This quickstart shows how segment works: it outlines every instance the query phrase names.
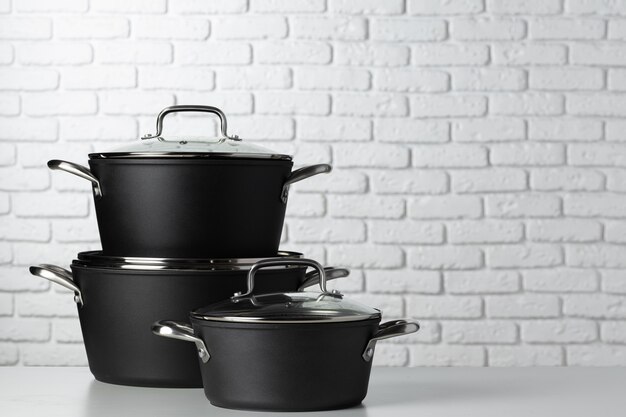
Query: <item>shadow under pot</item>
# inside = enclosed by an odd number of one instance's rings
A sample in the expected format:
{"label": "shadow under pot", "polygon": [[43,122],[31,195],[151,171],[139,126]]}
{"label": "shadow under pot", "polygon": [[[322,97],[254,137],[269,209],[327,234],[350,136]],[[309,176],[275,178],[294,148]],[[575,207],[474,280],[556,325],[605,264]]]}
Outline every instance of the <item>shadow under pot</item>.
{"label": "shadow under pot", "polygon": [[[82,252],[72,264],[71,272],[57,266],[49,265],[32,266],[29,271],[34,275],[57,283],[73,291],[77,305],[83,338],[90,370],[96,379],[103,382],[126,385],[158,387],[202,387],[202,381],[194,346],[153,337],[150,328],[153,322],[164,317],[182,320],[186,319],[190,310],[228,298],[233,292],[247,289],[247,273],[258,259],[169,260],[165,259],[114,258],[103,256],[98,252]],[[280,291],[293,291],[318,282],[317,272],[306,273],[306,266],[296,265],[272,268],[259,276],[256,294]],[[328,273],[337,278],[349,275],[346,269],[327,268]],[[278,259],[298,259],[302,254],[291,252],[276,253]]]}
{"label": "shadow under pot", "polygon": [[[380,324],[382,314],[379,310],[346,299],[339,293],[326,291],[326,273],[317,262],[305,259],[276,260],[272,259],[259,262],[249,270],[248,289],[244,294],[237,293],[229,299],[193,311],[190,315],[191,323],[168,320],[156,321],[151,330],[160,336],[194,342],[199,356],[205,395],[213,405],[233,409],[277,411],[308,411],[346,408],[360,404],[366,396],[375,344],[378,340],[413,333],[420,327],[416,324],[400,320]],[[318,271],[321,292],[295,292],[255,295],[254,290],[260,282],[258,269],[288,264],[310,266]]]}
{"label": "shadow under pot", "polygon": [[[112,256],[193,258],[220,257],[271,257],[278,251],[290,185],[318,174],[330,172],[332,167],[327,164],[312,165],[292,171],[292,156],[283,154],[242,141],[237,135],[228,135],[226,117],[222,111],[212,106],[180,105],[166,108],[157,116],[157,134],[143,136],[144,141],[109,152],[89,153],[89,168],[62,160],[52,160],[48,162],[49,169],[66,171],[92,182],[97,220],[103,252]],[[221,124],[219,137],[215,139],[204,139],[200,137],[166,138],[162,136],[163,118],[173,112],[203,112],[218,116]]]}

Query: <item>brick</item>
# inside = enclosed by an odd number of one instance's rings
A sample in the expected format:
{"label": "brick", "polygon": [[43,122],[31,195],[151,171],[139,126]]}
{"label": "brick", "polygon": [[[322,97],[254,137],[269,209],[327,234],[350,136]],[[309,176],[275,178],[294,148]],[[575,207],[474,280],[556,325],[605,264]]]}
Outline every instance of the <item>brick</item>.
{"label": "brick", "polygon": [[[84,217],[88,215],[88,202],[91,197],[86,195],[78,194],[62,194],[50,192],[44,193],[20,193],[13,196],[12,200],[14,213],[19,217]],[[42,169],[30,169],[28,171],[48,173]]]}
{"label": "brick", "polygon": [[582,65],[596,65],[600,66],[615,65],[626,65],[626,47],[618,44],[605,44],[583,43],[576,43],[571,46],[570,55],[571,63]]}
{"label": "brick", "polygon": [[305,218],[320,217],[324,215],[326,211],[325,204],[325,200],[323,196],[318,194],[304,194],[291,192],[289,198],[290,204],[287,213],[288,217],[292,217],[296,218],[301,217]]}
{"label": "brick", "polygon": [[0,316],[12,316],[14,311],[14,296],[11,294],[0,294]]}
{"label": "brick", "polygon": [[372,366],[379,366],[398,367],[407,366],[409,359],[408,349],[404,346],[392,345],[384,342],[376,346],[376,354],[373,359]]}
{"label": "brick", "polygon": [[487,348],[488,352],[488,358],[489,366],[508,367],[523,367],[546,366],[559,366],[563,365],[564,357],[562,348],[557,346],[495,346]]}
{"label": "brick", "polygon": [[339,140],[346,141],[367,141],[371,139],[371,121],[360,118],[338,117],[303,117],[298,119],[297,126],[297,137],[304,140],[321,141],[335,141]]}
{"label": "brick", "polygon": [[443,2],[436,0],[408,0],[408,4],[407,7],[410,14],[419,15],[448,15],[481,13],[484,9],[483,0],[466,0],[450,2]]}
{"label": "brick", "polygon": [[476,196],[443,195],[441,196],[428,196],[412,199],[409,203],[409,217],[416,219],[448,219],[471,218],[477,218],[482,216],[482,201],[480,197]]}
{"label": "brick", "polygon": [[445,39],[447,35],[447,23],[443,20],[420,20],[419,23],[412,19],[399,19],[395,18],[391,19],[378,18],[370,19],[370,33],[371,39],[379,41],[406,42],[440,41]]}
{"label": "brick", "polygon": [[201,90],[212,90],[215,86],[215,75],[213,71],[202,68],[186,68],[148,67],[139,69],[139,85],[146,89],[164,89]]}
{"label": "brick", "polygon": [[100,109],[104,114],[121,115],[137,114],[148,115],[152,117],[163,109],[163,106],[169,106],[174,104],[174,96],[168,93],[137,91],[120,91],[118,92],[112,91],[108,92],[100,93]]}
{"label": "brick", "polygon": [[510,245],[494,246],[485,248],[487,264],[495,269],[502,268],[531,268],[563,265],[563,251],[559,246],[544,244],[534,244],[532,245]]}
{"label": "brick", "polygon": [[127,38],[130,33],[130,25],[127,18],[115,16],[78,16],[76,17],[62,17],[55,19],[55,25],[54,29],[55,35],[61,39],[112,39]]}
{"label": "brick", "polygon": [[7,264],[15,260],[14,258],[15,258],[13,254],[14,252],[14,248],[13,250],[14,245],[10,244],[7,242],[0,242],[0,264]]}
{"label": "brick", "polygon": [[84,346],[77,344],[22,344],[20,349],[23,365],[30,366],[86,366],[88,363]]}
{"label": "brick", "polygon": [[530,173],[530,184],[532,189],[547,191],[555,191],[559,190],[566,191],[591,191],[603,189],[605,180],[603,175],[599,172],[587,169],[563,167],[563,168],[532,169]]}
{"label": "brick", "polygon": [[57,71],[47,69],[7,68],[0,68],[0,90],[15,90],[38,91],[52,90],[57,88],[59,84],[59,75]]}
{"label": "brick", "polygon": [[53,337],[56,342],[65,343],[83,343],[82,333],[79,321],[74,319],[64,319],[56,318],[52,324],[53,326]]}
{"label": "brick", "polygon": [[47,291],[50,287],[49,281],[40,279],[33,279],[26,267],[7,266],[0,267],[0,291],[16,293],[21,292],[38,292]]}
{"label": "brick", "polygon": [[579,317],[603,319],[621,319],[626,318],[626,297],[622,295],[604,294],[574,294],[563,296],[563,313],[568,316]]}
{"label": "brick", "polygon": [[447,121],[433,120],[424,120],[404,118],[386,118],[384,119],[376,119],[374,122],[374,136],[376,140],[381,142],[414,143],[440,143],[449,141],[450,133],[449,123]]}
{"label": "brick", "polygon": [[536,118],[529,120],[529,139],[534,140],[559,141],[591,141],[600,140],[603,135],[603,131],[602,122],[598,120],[578,119],[569,119],[561,117],[557,119],[547,118],[546,119]]}
{"label": "brick", "polygon": [[197,18],[164,16],[162,17],[151,16],[149,17],[137,17],[133,19],[133,33],[137,39],[144,39],[155,40],[159,39],[168,40],[204,40],[209,36],[210,26],[208,20]]}
{"label": "brick", "polygon": [[8,214],[11,208],[9,195],[8,193],[0,192],[0,213],[2,214]]}
{"label": "brick", "polygon": [[521,191],[527,189],[527,180],[525,171],[517,169],[507,168],[483,168],[485,169],[463,170],[457,170],[452,172],[451,178],[452,190],[461,193],[505,192],[506,191]]}
{"label": "brick", "polygon": [[609,293],[626,294],[626,279],[624,279],[623,271],[619,270],[607,270],[601,272],[602,278],[602,291]]}
{"label": "brick", "polygon": [[50,19],[37,17],[33,18],[27,17],[18,17],[13,16],[9,17],[0,17],[0,38],[5,40],[48,39],[52,36],[52,22]]}
{"label": "brick", "polygon": [[189,91],[182,91],[176,93],[177,101],[182,103],[197,102],[209,102],[213,105],[221,109],[228,115],[248,115],[253,113],[253,95],[247,92],[229,91],[211,91],[207,92]]}
{"label": "brick", "polygon": [[526,34],[526,26],[524,21],[515,19],[505,19],[501,18],[495,19],[465,19],[459,18],[452,21],[451,32],[451,39],[470,41],[488,41],[492,40],[501,41],[522,39]]}
{"label": "brick", "polygon": [[17,307],[17,311],[20,317],[77,317],[77,308],[69,291],[65,290],[61,293],[54,292],[42,293],[26,293],[16,295]]}
{"label": "brick", "polygon": [[14,165],[16,161],[16,157],[15,146],[12,144],[0,143],[0,166],[7,166]]}
{"label": "brick", "polygon": [[432,294],[439,293],[441,288],[441,280],[440,273],[435,271],[385,270],[372,270],[366,272],[367,288],[371,293],[394,294],[421,293]]}
{"label": "brick", "polygon": [[404,12],[404,0],[390,0],[382,3],[376,0],[329,0],[329,10],[333,13],[362,15],[385,15],[400,14]]}
{"label": "brick", "polygon": [[[368,70],[349,68],[314,68],[300,67],[294,69],[295,85],[302,90],[369,90],[371,76]],[[280,50],[286,50],[282,45]]]}
{"label": "brick", "polygon": [[15,4],[16,11],[21,12],[43,13],[50,12],[71,13],[86,12],[88,8],[88,0],[69,0],[49,2],[50,1],[32,0],[21,0]]}
{"label": "brick", "polygon": [[565,104],[564,97],[558,94],[544,93],[536,93],[515,94],[503,94],[490,97],[490,114],[525,116],[558,115],[564,113]]}
{"label": "brick", "polygon": [[330,219],[308,219],[304,220],[291,220],[288,225],[289,229],[290,239],[299,243],[357,243],[366,241],[366,232],[365,223],[361,220],[342,219],[338,220]]}
{"label": "brick", "polygon": [[491,13],[498,14],[510,14],[515,15],[519,14],[526,15],[543,15],[556,14],[561,12],[561,0],[487,0],[487,8]]}
{"label": "brick", "polygon": [[437,145],[423,146],[419,148],[415,148],[413,154],[413,165],[417,167],[429,168],[436,167],[481,167],[487,165],[487,151],[485,148],[473,145]]}
{"label": "brick", "polygon": [[69,115],[88,115],[95,114],[98,108],[96,96],[93,92],[55,92],[53,93],[38,93],[26,94],[22,97],[25,114],[31,116],[46,116]]}
{"label": "brick", "polygon": [[307,161],[307,164],[316,164],[325,163],[329,164],[332,163],[331,146],[327,144],[313,143],[299,143],[292,153],[295,160],[300,161]]}
{"label": "brick", "polygon": [[19,358],[19,353],[18,346],[13,343],[0,343],[0,365],[6,366],[7,365],[14,365],[18,364]]}
{"label": "brick", "polygon": [[430,71],[411,69],[384,69],[374,72],[374,89],[382,91],[415,92],[427,93],[447,91],[449,88],[449,77],[447,73],[435,71]]}
{"label": "brick", "polygon": [[621,142],[626,141],[626,121],[618,120],[606,120],[605,124],[606,141]]}
{"label": "brick", "polygon": [[487,99],[482,96],[456,95],[441,96],[423,95],[413,95],[410,100],[411,110],[411,115],[415,117],[427,118],[438,117],[462,117],[481,116],[487,113]]}
{"label": "brick", "polygon": [[604,241],[611,243],[626,243],[626,223],[622,221],[604,221]]}
{"label": "brick", "polygon": [[39,65],[43,66],[88,64],[92,62],[93,58],[92,48],[90,44],[82,42],[45,42],[21,43],[17,49],[17,59],[20,64],[25,65]]}
{"label": "brick", "polygon": [[483,253],[478,247],[462,246],[457,246],[429,247],[424,246],[413,248],[409,250],[409,265],[415,269],[439,269],[448,270],[471,269],[480,268],[483,264]]}
{"label": "brick", "polygon": [[[177,0],[168,5],[169,10],[177,14],[207,14],[230,13],[241,13],[247,11],[248,5],[248,0],[213,0],[209,2],[202,0]],[[271,4],[264,0],[263,4]]]}
{"label": "brick", "polygon": [[620,346],[592,345],[594,346],[569,346],[566,348],[567,352],[567,363],[571,366],[604,366],[608,367],[619,366],[624,366],[626,363],[626,347]]}
{"label": "brick", "polygon": [[115,66],[97,67],[91,66],[89,67],[72,67],[61,70],[62,78],[62,86],[68,90],[85,90],[102,89],[133,88],[137,86],[137,76],[136,71],[133,67],[119,66]]}
{"label": "brick", "polygon": [[14,116],[19,114],[20,110],[20,98],[18,94],[4,92],[0,97],[0,115],[7,116]]}
{"label": "brick", "polygon": [[404,253],[399,247],[387,245],[341,245],[337,246],[332,246],[328,248],[328,262],[331,264],[342,265],[351,268],[365,268],[376,269],[399,268],[404,266]]}
{"label": "brick", "polygon": [[485,297],[486,309],[486,316],[492,318],[540,318],[557,317],[560,312],[560,307],[559,298],[554,295],[495,295]]}
{"label": "brick", "polygon": [[597,290],[598,284],[598,275],[596,271],[590,270],[566,268],[568,269],[554,268],[542,269],[528,270],[523,272],[523,279],[524,289],[537,292],[591,292]]}
{"label": "brick", "polygon": [[590,40],[603,38],[606,32],[606,25],[603,20],[595,19],[573,19],[551,18],[543,18],[529,21],[529,38],[539,40],[562,40],[566,41],[577,40]]}
{"label": "brick", "polygon": [[52,235],[55,242],[69,243],[82,242],[99,242],[99,236],[97,224],[91,217],[87,219],[55,219],[52,224]]}
{"label": "brick", "polygon": [[405,116],[408,112],[408,104],[406,98],[398,95],[382,94],[368,95],[339,93],[334,96],[333,105],[333,110],[336,115],[356,116],[373,116],[377,117],[394,116]]}
{"label": "brick", "polygon": [[262,13],[309,13],[322,12],[326,10],[325,0],[251,0],[250,9],[255,12]]}
{"label": "brick", "polygon": [[489,60],[489,50],[488,46],[479,44],[463,43],[465,44],[420,44],[412,46],[412,64],[419,66],[454,66],[477,65],[486,65]]}
{"label": "brick", "polygon": [[442,340],[450,344],[512,344],[517,342],[517,327],[514,323],[505,321],[486,321],[482,320],[478,322],[467,321],[447,321],[443,323]]}
{"label": "brick", "polygon": [[22,319],[8,318],[10,319],[0,319],[0,340],[4,341],[23,342],[29,341],[36,342],[45,342],[50,340],[50,323],[42,320]]}
{"label": "brick", "polygon": [[593,267],[616,268],[622,268],[626,267],[626,248],[622,245],[611,245],[607,244],[601,245],[593,245],[588,244],[584,245],[574,245],[566,247],[566,259],[568,265],[576,267]]}
{"label": "brick", "polygon": [[[26,169],[11,167],[0,167],[0,190],[7,191],[39,191],[47,189],[50,185],[50,179],[48,170],[44,169]],[[25,193],[20,193],[12,196],[12,207],[15,212],[17,209],[17,203]],[[39,204],[42,202],[38,201],[33,204]]]}
{"label": "brick", "polygon": [[0,64],[4,65],[13,63],[14,59],[14,55],[15,55],[13,46],[9,44],[5,43],[1,44],[0,45]]}
{"label": "brick", "polygon": [[317,192],[345,194],[364,194],[367,190],[367,177],[365,174],[351,170],[347,170],[333,169],[334,175],[319,175],[298,184],[298,190],[305,192]]}
{"label": "brick", "polygon": [[280,16],[255,16],[251,17],[245,16],[223,16],[212,20],[213,25],[212,34],[216,39],[279,39],[287,36],[287,22],[285,18]]}
{"label": "brick", "polygon": [[481,221],[460,221],[448,223],[446,228],[447,230],[448,241],[451,243],[508,243],[521,241],[523,237],[523,228],[521,223],[509,221],[479,220]]}
{"label": "brick", "polygon": [[492,59],[494,63],[498,65],[509,66],[546,65],[556,65],[565,64],[567,60],[567,49],[565,45],[551,44],[515,43],[510,44],[504,43],[495,43],[492,49]]}
{"label": "brick", "polygon": [[338,144],[333,147],[334,151],[334,164],[338,167],[362,167],[385,168],[403,168],[409,166],[409,150],[402,146],[389,144]]}
{"label": "brick", "polygon": [[591,14],[614,15],[621,15],[626,14],[626,3],[622,0],[611,1],[599,0],[568,0],[566,11],[572,14],[584,14],[582,15]]}
{"label": "brick", "polygon": [[591,242],[600,240],[602,236],[602,225],[594,221],[579,219],[546,219],[544,220],[535,220],[527,222],[527,233],[528,237],[531,241],[556,242]]}
{"label": "brick", "polygon": [[613,40],[622,40],[626,39],[626,25],[623,20],[610,20],[606,23],[608,23],[608,33],[607,38]]}
{"label": "brick", "polygon": [[490,162],[494,165],[517,166],[540,166],[561,165],[565,164],[565,147],[560,144],[521,143],[520,143],[514,143],[510,144],[495,144],[490,147]]}
{"label": "brick", "polygon": [[626,344],[626,322],[622,321],[614,321],[610,322],[605,322],[601,323],[601,335],[602,341],[610,343],[615,343]]}
{"label": "brick", "polygon": [[438,322],[433,320],[424,320],[420,318],[419,321],[420,329],[418,332],[403,336],[405,337],[391,339],[387,342],[391,344],[407,345],[408,344],[432,344],[439,343],[441,339],[440,334],[440,326]]}
{"label": "brick", "polygon": [[481,297],[471,296],[428,295],[412,295],[406,297],[407,303],[407,313],[410,317],[427,318],[476,318],[481,317],[483,308]]}
{"label": "brick", "polygon": [[522,119],[494,118],[478,119],[457,120],[452,123],[452,140],[459,142],[494,142],[524,140],[526,136],[526,123]]}
{"label": "brick", "polygon": [[541,68],[529,69],[529,84],[531,89],[538,90],[601,90],[604,86],[604,75],[602,69],[592,68],[579,68],[575,67],[565,68],[554,68],[547,67]]}
{"label": "brick", "polygon": [[365,40],[367,33],[367,25],[365,19],[358,17],[323,17],[317,16],[313,17],[295,16],[290,18],[291,36],[297,39],[322,39],[345,40]]}
{"label": "brick", "polygon": [[520,218],[518,217],[555,217],[561,215],[561,201],[559,197],[554,195],[540,194],[522,194],[518,195],[504,194],[500,195],[494,194],[485,197],[485,207],[487,215],[491,217]]}
{"label": "brick", "polygon": [[374,220],[369,223],[369,237],[372,242],[377,243],[404,244],[439,244],[444,242],[444,229],[442,224],[430,222],[421,222],[401,220]]}
{"label": "brick", "polygon": [[0,140],[17,141],[55,141],[58,137],[58,124],[57,120],[50,118],[1,118],[0,123],[3,129],[0,129]]}
{"label": "brick", "polygon": [[236,126],[236,133],[242,138],[249,140],[258,140],[269,139],[279,141],[293,139],[295,132],[293,119],[282,116],[273,116],[251,117],[248,116],[244,117],[229,117],[229,122],[231,122],[232,126]]}
{"label": "brick", "polygon": [[48,220],[32,219],[17,219],[13,217],[3,216],[0,219],[0,236],[6,240],[15,241],[32,241],[47,242],[50,238],[50,226]]}
{"label": "brick", "polygon": [[370,178],[372,190],[377,194],[442,194],[448,192],[448,176],[444,171],[426,170],[408,169],[406,170],[376,171],[371,173]]}
{"label": "brick", "polygon": [[70,141],[84,141],[103,140],[120,141],[137,139],[138,135],[137,124],[134,118],[122,116],[112,117],[101,116],[87,117],[69,117],[60,119],[60,136],[64,139]]}
{"label": "brick", "polygon": [[[329,64],[332,58],[331,53],[331,48],[327,43],[317,42],[283,42],[265,42],[255,45],[254,50],[256,62],[263,64]],[[229,44],[222,47],[225,53],[230,49],[232,42],[227,43]],[[317,73],[317,67],[309,70]],[[208,53],[206,57],[210,57],[214,53]],[[234,64],[241,63],[250,63],[248,62],[233,62]],[[296,72],[296,78],[298,75],[299,68]],[[187,54],[181,54],[182,57]],[[302,70],[307,71],[307,69]]]}
{"label": "brick", "polygon": [[598,195],[593,193],[578,193],[564,196],[565,209],[564,213],[569,216],[586,217],[599,217],[618,218],[623,217],[623,209],[626,202],[626,196],[614,194],[605,194],[599,199]]}
{"label": "brick", "polygon": [[382,219],[397,219],[402,217],[405,212],[405,206],[404,199],[394,196],[372,196],[350,195],[332,195],[328,197],[329,211],[332,217],[339,218],[359,218]]}
{"label": "brick", "polygon": [[518,292],[520,288],[520,277],[518,272],[514,271],[501,271],[479,270],[477,271],[446,271],[444,274],[444,286],[446,293],[453,294],[490,294]]}
{"label": "brick", "polygon": [[544,320],[521,323],[521,334],[523,342],[534,343],[587,343],[597,340],[598,336],[598,332],[596,324],[592,321],[580,320]]}
{"label": "brick", "polygon": [[224,89],[238,89],[245,90],[268,89],[283,89],[291,87],[292,83],[292,74],[290,68],[278,67],[260,67],[238,67],[220,68],[215,71],[217,75],[217,85]]}
{"label": "brick", "polygon": [[575,115],[592,116],[619,117],[626,116],[626,110],[618,106],[626,106],[626,95],[621,95],[613,94],[609,95],[605,94],[575,94],[568,96],[567,107],[567,112]]}
{"label": "brick", "polygon": [[123,0],[91,0],[91,6],[93,10],[97,12],[114,13],[140,13],[144,14],[161,13],[165,13],[167,5],[166,0],[135,0],[131,2]]}
{"label": "brick", "polygon": [[408,47],[403,45],[383,44],[371,44],[360,42],[351,42],[349,43],[340,43],[335,46],[334,59],[339,65],[354,66],[364,66],[385,67],[404,66],[409,63],[409,55],[410,51]]}
{"label": "brick", "polygon": [[315,93],[272,92],[257,92],[255,95],[255,111],[259,114],[284,114],[307,115],[327,115],[330,111],[330,98],[329,94]]}
{"label": "brick", "polygon": [[244,43],[230,42],[226,44],[203,42],[184,42],[176,45],[175,54],[176,61],[185,65],[221,65],[250,64],[252,60],[252,50],[249,44]]}
{"label": "brick", "polygon": [[486,359],[485,351],[483,347],[475,346],[449,346],[445,345],[429,346],[422,346],[418,345],[409,347],[410,357],[410,366],[453,366],[480,367],[485,365]]}
{"label": "brick", "polygon": [[95,56],[95,60],[100,63],[107,64],[167,64],[172,62],[173,58],[173,46],[168,42],[163,42],[141,41],[134,40],[130,41],[102,41],[94,44]]}
{"label": "brick", "polygon": [[626,91],[626,71],[622,69],[608,69],[608,89],[612,91]]}
{"label": "brick", "polygon": [[452,86],[455,91],[518,91],[526,89],[526,71],[515,68],[451,68],[452,82]]}

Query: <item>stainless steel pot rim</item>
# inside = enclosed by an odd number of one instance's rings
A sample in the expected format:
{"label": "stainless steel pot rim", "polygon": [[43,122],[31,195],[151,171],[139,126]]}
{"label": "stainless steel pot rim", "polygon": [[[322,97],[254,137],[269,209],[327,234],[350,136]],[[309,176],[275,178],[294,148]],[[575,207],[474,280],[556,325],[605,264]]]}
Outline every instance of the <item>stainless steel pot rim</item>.
{"label": "stainless steel pot rim", "polygon": [[358,315],[345,316],[341,315],[334,316],[330,315],[319,316],[307,318],[294,319],[276,320],[269,319],[262,317],[221,317],[207,316],[193,312],[189,313],[192,318],[204,321],[257,324],[300,324],[304,325],[311,324],[334,323],[365,321],[376,319],[381,319],[382,316],[379,310],[377,313]]}
{"label": "stainless steel pot rim", "polygon": [[292,161],[292,156],[284,154],[239,153],[212,152],[123,152],[105,152],[101,153],[89,153],[89,159],[105,159],[128,158],[179,158],[218,159],[227,159],[278,160],[283,160]]}
{"label": "stainless steel pot rim", "polygon": [[[158,258],[136,257],[106,256],[100,251],[86,251],[78,254],[76,259],[72,262],[72,266],[78,266],[100,268],[109,268],[133,270],[246,270],[259,261],[268,258]],[[286,259],[303,257],[303,253],[288,251],[279,251],[273,258],[282,258]],[[299,266],[284,266],[282,268],[295,268]]]}

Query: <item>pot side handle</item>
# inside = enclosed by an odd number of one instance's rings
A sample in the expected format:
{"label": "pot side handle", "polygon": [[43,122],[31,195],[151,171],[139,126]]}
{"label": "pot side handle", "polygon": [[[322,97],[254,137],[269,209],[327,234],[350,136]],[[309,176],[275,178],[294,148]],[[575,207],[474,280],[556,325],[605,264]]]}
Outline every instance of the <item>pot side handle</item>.
{"label": "pot side handle", "polygon": [[74,292],[74,300],[81,308],[84,303],[81,290],[79,288],[73,281],[71,272],[63,268],[54,265],[44,264],[37,266],[32,266],[28,269],[32,275],[49,280],[62,286]]}
{"label": "pot side handle", "polygon": [[196,336],[191,326],[187,323],[168,320],[161,320],[154,323],[153,324],[151,329],[153,334],[163,337],[181,340],[195,343],[198,355],[203,363],[207,363],[210,358],[209,352],[203,340]]}
{"label": "pot side handle", "polygon": [[414,333],[419,330],[419,324],[412,322],[407,322],[404,320],[397,320],[380,324],[377,331],[369,341],[362,355],[363,359],[367,362],[371,361],[374,355],[375,347],[377,341],[403,335]]}
{"label": "pot side handle", "polygon": [[294,183],[319,174],[324,173],[328,173],[332,171],[332,166],[328,164],[318,164],[301,168],[297,170],[292,172],[285,181],[281,193],[281,198],[282,202],[286,204],[288,196],[290,186]]}
{"label": "pot side handle", "polygon": [[101,186],[99,181],[88,168],[71,162],[60,160],[50,160],[47,164],[50,170],[59,170],[67,172],[92,182],[95,195],[98,198],[102,197],[102,191]]}
{"label": "pot side handle", "polygon": [[[348,269],[340,268],[329,267],[325,267],[324,270],[326,274],[326,281],[342,278],[349,276],[350,272]],[[303,282],[299,285],[298,291],[304,291],[305,288],[315,285],[319,285],[319,274],[317,269],[306,274]]]}

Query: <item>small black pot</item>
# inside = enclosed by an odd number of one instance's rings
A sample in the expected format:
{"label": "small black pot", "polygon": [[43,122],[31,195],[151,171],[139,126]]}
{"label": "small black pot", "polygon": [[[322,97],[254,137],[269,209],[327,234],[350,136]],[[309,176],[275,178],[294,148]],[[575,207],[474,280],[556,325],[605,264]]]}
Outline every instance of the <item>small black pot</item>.
{"label": "small black pot", "polygon": [[[163,317],[170,317],[180,320],[185,319],[191,309],[226,298],[234,292],[246,288],[247,272],[255,260],[207,261],[202,263],[191,260],[173,263],[162,260],[117,260],[101,256],[96,252],[80,253],[72,265],[72,272],[56,266],[42,265],[29,268],[32,274],[52,281],[74,291],[90,370],[97,380],[115,384],[158,387],[202,387],[202,382],[193,347],[153,337],[150,331],[151,323]],[[256,293],[291,290],[318,282],[313,274],[305,275],[306,267],[284,267],[266,271],[260,278]],[[331,273],[336,277],[348,275],[346,270],[333,269]],[[282,253],[282,258],[299,257],[298,253]]]}
{"label": "small black pot", "polygon": [[[187,258],[247,258],[270,257],[277,253],[284,221],[288,192],[291,184],[317,174],[331,171],[330,165],[324,164],[309,166],[292,172],[292,157],[272,152],[267,149],[245,143],[235,136],[227,136],[225,115],[218,109],[208,106],[173,106],[163,110],[157,117],[157,134],[144,137],[149,140],[112,152],[89,154],[89,169],[67,161],[53,160],[48,162],[49,169],[66,171],[92,182],[99,231],[104,255],[113,256]],[[221,138],[211,141],[192,139],[165,140],[161,135],[163,119],[168,113],[185,111],[206,112],[219,116],[221,123]]]}
{"label": "small black pot", "polygon": [[[206,397],[215,406],[237,409],[275,411],[309,411],[345,408],[360,404],[366,395],[376,341],[418,331],[418,325],[400,320],[381,324],[381,311],[343,300],[341,294],[327,292],[325,288],[326,275],[318,263],[303,259],[288,260],[267,260],[257,263],[249,272],[249,285],[247,294],[235,294],[232,299],[196,310],[191,313],[191,326],[183,322],[167,320],[156,322],[153,326],[153,332],[160,336],[194,342],[198,353]],[[301,293],[253,295],[255,271],[262,267],[286,264],[313,266],[319,271],[322,293]]]}

